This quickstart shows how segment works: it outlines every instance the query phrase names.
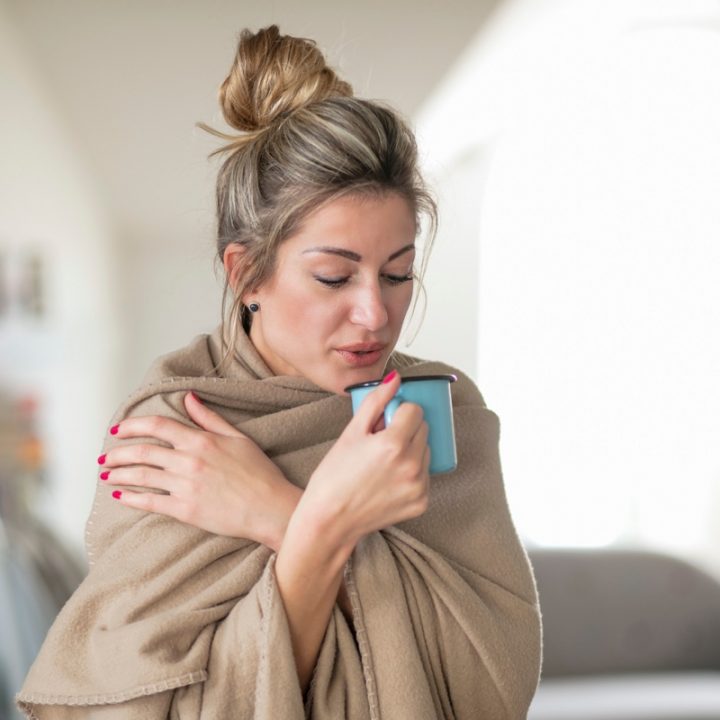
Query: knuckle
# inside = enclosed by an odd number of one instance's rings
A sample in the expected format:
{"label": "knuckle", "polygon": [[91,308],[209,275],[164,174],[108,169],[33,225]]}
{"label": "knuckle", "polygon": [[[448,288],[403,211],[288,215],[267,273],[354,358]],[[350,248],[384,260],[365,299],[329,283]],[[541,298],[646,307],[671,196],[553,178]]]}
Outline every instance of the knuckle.
{"label": "knuckle", "polygon": [[409,493],[414,501],[417,499],[428,493],[429,486],[428,477],[425,473],[422,466],[416,466],[416,472],[409,476],[408,481]]}
{"label": "knuckle", "polygon": [[386,456],[391,462],[396,463],[402,459],[403,451],[402,444],[396,439],[392,438],[388,438],[385,449]]}
{"label": "knuckle", "polygon": [[411,404],[404,401],[397,409],[394,416],[394,422],[405,422],[410,412]]}
{"label": "knuckle", "polygon": [[408,486],[412,487],[415,483],[417,474],[414,459],[410,458],[405,458],[400,466],[399,471]]}
{"label": "knuckle", "polygon": [[407,506],[409,511],[415,516],[421,514],[426,511],[429,503],[429,495],[425,486],[423,483],[417,483],[410,491],[407,498]]}
{"label": "knuckle", "polygon": [[147,418],[146,422],[147,424],[147,429],[151,431],[151,434],[154,434],[162,430],[163,424],[163,418],[156,416],[152,416]]}
{"label": "knuckle", "polygon": [[203,473],[206,468],[206,463],[204,459],[196,455],[188,457],[187,464],[188,473],[193,477],[199,474]]}
{"label": "knuckle", "polygon": [[199,452],[204,453],[208,452],[215,447],[215,441],[214,436],[208,433],[203,433],[196,435],[194,448]]}
{"label": "knuckle", "polygon": [[141,486],[146,486],[149,481],[149,468],[143,466],[139,467],[133,471],[133,484]]}
{"label": "knuckle", "polygon": [[401,473],[405,476],[410,484],[413,485],[423,476],[423,456],[414,455],[404,459],[401,469]]}
{"label": "knuckle", "polygon": [[137,457],[139,461],[145,461],[149,459],[150,449],[150,445],[141,444],[136,446],[135,452]]}
{"label": "knuckle", "polygon": [[413,499],[414,502],[418,502],[427,497],[427,490],[425,484],[422,480],[416,480],[412,489]]}
{"label": "knuckle", "polygon": [[423,411],[421,406],[415,403],[409,402],[404,402],[398,410],[399,413],[402,410],[407,419],[415,421],[423,417]]}
{"label": "knuckle", "polygon": [[183,485],[183,494],[190,498],[196,497],[200,493],[202,489],[202,483],[200,479],[196,474],[194,476],[186,479]]}
{"label": "knuckle", "polygon": [[429,506],[429,499],[427,495],[428,494],[424,494],[413,503],[413,508],[417,516],[424,514],[427,510]]}

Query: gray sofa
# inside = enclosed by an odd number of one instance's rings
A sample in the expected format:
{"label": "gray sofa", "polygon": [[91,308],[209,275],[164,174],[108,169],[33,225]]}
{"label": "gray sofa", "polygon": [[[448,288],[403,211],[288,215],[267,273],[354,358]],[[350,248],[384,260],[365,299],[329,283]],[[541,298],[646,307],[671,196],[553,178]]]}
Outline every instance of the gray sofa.
{"label": "gray sofa", "polygon": [[544,625],[544,655],[542,679],[528,716],[529,720],[720,720],[720,582],[687,562],[658,553],[626,550],[528,550],[536,575]]}

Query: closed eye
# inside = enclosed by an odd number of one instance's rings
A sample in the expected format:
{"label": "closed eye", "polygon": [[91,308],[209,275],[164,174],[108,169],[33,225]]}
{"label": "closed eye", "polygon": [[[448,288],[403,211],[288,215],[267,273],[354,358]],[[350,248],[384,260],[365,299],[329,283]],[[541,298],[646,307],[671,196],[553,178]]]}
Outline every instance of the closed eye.
{"label": "closed eye", "polygon": [[398,285],[403,283],[408,282],[413,280],[413,273],[406,275],[402,276],[390,275],[385,275],[385,277],[391,284]]}
{"label": "closed eye", "polygon": [[331,287],[339,287],[343,285],[348,279],[347,277],[341,278],[326,278],[318,276],[314,276],[317,281],[326,286]]}
{"label": "closed eye", "polygon": [[[315,280],[328,287],[334,288],[338,288],[345,284],[349,280],[349,276],[337,278],[328,278],[314,275]],[[412,274],[401,276],[387,274],[383,276],[390,285],[398,285],[413,280],[413,276]]]}

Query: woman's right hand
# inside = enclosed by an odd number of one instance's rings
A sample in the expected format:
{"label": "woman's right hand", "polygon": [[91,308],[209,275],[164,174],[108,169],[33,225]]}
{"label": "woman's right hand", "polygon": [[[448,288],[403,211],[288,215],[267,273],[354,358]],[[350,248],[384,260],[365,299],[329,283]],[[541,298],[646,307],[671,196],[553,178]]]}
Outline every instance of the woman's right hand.
{"label": "woman's right hand", "polygon": [[421,407],[412,403],[402,403],[396,411],[390,426],[378,432],[372,432],[400,384],[400,376],[396,374],[367,395],[360,407],[335,444],[316,469],[309,482],[298,509],[310,513],[324,523],[331,523],[344,542],[354,545],[364,536],[372,532],[420,515],[428,508],[430,452],[428,445],[428,430]]}

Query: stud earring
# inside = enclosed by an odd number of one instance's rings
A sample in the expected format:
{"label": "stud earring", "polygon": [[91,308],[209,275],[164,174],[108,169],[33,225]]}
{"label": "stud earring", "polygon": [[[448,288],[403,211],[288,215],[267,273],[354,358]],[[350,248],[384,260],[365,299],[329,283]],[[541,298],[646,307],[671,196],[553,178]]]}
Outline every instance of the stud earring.
{"label": "stud earring", "polygon": [[248,310],[249,308],[250,312],[255,313],[259,311],[260,310],[260,306],[258,303],[254,302],[248,305]]}

